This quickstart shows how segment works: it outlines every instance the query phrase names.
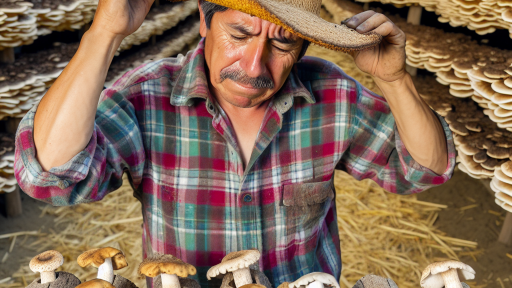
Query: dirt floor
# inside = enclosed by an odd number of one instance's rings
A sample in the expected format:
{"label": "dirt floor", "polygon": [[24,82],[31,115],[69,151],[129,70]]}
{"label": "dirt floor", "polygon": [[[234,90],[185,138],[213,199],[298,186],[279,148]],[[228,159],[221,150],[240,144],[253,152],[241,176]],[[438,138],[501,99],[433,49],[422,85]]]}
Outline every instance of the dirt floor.
{"label": "dirt floor", "polygon": [[[452,179],[442,186],[431,189],[422,193],[417,197],[421,200],[448,205],[448,209],[443,209],[440,213],[435,225],[450,236],[478,242],[481,253],[476,257],[476,261],[469,256],[463,256],[461,260],[475,269],[477,287],[484,283],[488,287],[512,287],[512,259],[505,254],[512,254],[512,245],[506,246],[496,241],[505,215],[504,211],[494,203],[494,198],[480,181],[469,177],[460,171],[456,171]],[[0,215],[0,236],[9,233],[40,230],[44,232],[53,227],[53,216],[45,216],[40,218],[41,211],[45,204],[34,200],[23,193],[22,197],[24,214],[17,218],[9,220]],[[10,276],[22,265],[26,265],[26,259],[38,254],[34,251],[26,249],[22,244],[24,236],[19,236],[12,247],[12,251],[7,255],[13,241],[8,239],[0,239],[0,282]]]}

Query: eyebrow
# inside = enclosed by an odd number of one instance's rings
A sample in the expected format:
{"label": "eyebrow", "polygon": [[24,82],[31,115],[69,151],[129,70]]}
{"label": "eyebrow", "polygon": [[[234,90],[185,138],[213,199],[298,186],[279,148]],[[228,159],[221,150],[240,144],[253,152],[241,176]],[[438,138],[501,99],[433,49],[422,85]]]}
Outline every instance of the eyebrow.
{"label": "eyebrow", "polygon": [[[247,26],[240,24],[228,24],[230,27],[245,35],[249,36],[253,36],[253,35],[250,30]],[[298,42],[295,40],[283,37],[281,38],[271,38],[268,40],[279,42],[283,44],[295,44]]]}

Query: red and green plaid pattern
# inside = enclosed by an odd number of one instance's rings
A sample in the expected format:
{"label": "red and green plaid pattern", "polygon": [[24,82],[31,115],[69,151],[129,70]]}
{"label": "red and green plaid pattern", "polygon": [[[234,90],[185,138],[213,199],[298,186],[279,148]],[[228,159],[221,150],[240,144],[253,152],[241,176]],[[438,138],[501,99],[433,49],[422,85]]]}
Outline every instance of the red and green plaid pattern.
{"label": "red and green plaid pattern", "polygon": [[276,286],[285,281],[293,281],[305,274],[316,271],[324,271],[340,278],[341,261],[333,185],[334,168],[343,169],[358,179],[370,178],[390,192],[401,194],[416,193],[445,182],[451,177],[455,163],[455,150],[451,133],[445,121],[438,116],[446,133],[449,161],[445,174],[438,175],[414,161],[400,140],[391,111],[385,99],[369,91],[333,64],[316,58],[306,57],[297,64],[283,87],[273,98],[266,113],[249,164],[244,171],[233,127],[225,113],[209,94],[203,56],[204,40],[197,48],[186,55],[145,64],[125,74],[110,88],[103,91],[99,102],[92,139],[86,148],[64,165],[43,173],[36,159],[33,138],[33,121],[37,105],[23,118],[16,135],[15,173],[22,190],[31,196],[54,205],[71,205],[99,200],[122,185],[122,175],[126,171],[143,208],[145,255],[155,252],[172,254],[199,268],[196,276],[202,287],[214,286],[215,281],[206,281],[206,271],[231,251],[258,248],[263,253],[258,266]]}

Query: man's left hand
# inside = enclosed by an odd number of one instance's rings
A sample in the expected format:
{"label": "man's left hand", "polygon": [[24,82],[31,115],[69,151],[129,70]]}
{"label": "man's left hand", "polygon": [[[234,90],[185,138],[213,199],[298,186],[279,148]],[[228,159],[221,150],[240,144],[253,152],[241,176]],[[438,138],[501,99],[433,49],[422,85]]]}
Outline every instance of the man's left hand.
{"label": "man's left hand", "polygon": [[392,82],[402,78],[406,75],[405,64],[406,55],[405,50],[405,33],[400,29],[388,18],[384,15],[371,10],[369,10],[358,14],[342,22],[344,24],[360,33],[364,33],[372,31],[383,36],[383,40],[379,45],[364,51],[358,51],[350,53],[353,57],[358,68],[364,72],[369,74],[378,79],[387,82]]}

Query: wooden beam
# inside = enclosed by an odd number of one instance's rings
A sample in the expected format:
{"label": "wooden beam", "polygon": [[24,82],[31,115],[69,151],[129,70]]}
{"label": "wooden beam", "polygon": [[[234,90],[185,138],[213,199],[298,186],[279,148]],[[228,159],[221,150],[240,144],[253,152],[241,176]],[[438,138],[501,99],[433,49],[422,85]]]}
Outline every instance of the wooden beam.
{"label": "wooden beam", "polygon": [[7,47],[2,50],[0,50],[0,62],[5,63],[14,63],[15,59],[14,47]]}
{"label": "wooden beam", "polygon": [[21,122],[22,118],[18,118],[8,117],[7,121],[6,122],[6,132],[14,135],[16,132],[20,122]]}
{"label": "wooden beam", "polygon": [[[409,9],[408,13],[407,22],[415,25],[419,25],[421,21],[421,17],[423,9],[421,6],[410,6]],[[406,65],[406,71],[412,76],[416,76],[417,74],[417,68],[412,66]]]}
{"label": "wooden beam", "polygon": [[508,212],[507,211],[506,217],[501,230],[498,240],[500,242],[507,245],[510,244],[512,237],[512,213]]}
{"label": "wooden beam", "polygon": [[419,25],[421,21],[421,19],[423,8],[420,6],[410,6],[409,8],[407,20],[407,23],[410,23],[415,25]]}
{"label": "wooden beam", "polygon": [[6,193],[5,197],[6,201],[6,209],[7,217],[11,218],[12,217],[16,217],[22,214],[22,210],[21,195],[20,191],[21,191],[20,187],[16,184],[16,189],[12,192]]}

